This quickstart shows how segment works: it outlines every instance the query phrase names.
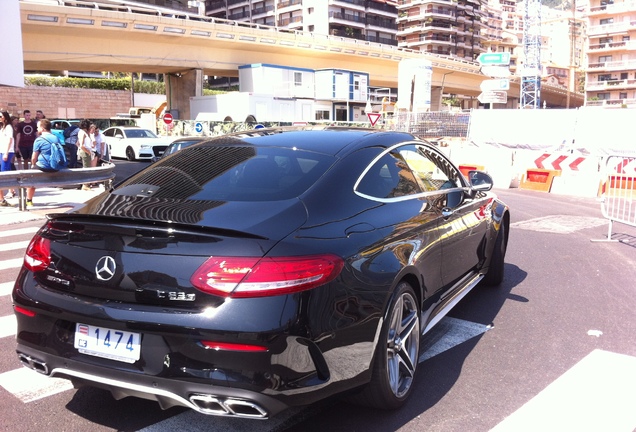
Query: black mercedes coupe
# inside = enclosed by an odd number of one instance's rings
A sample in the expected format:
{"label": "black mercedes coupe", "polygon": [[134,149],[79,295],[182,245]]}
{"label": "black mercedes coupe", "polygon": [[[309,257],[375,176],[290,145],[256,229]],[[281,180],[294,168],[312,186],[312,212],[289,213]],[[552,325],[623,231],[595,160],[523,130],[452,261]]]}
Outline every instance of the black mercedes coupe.
{"label": "black mercedes coupe", "polygon": [[71,213],[52,214],[30,243],[12,295],[17,322],[17,355],[24,365],[46,375],[69,379],[77,386],[86,385],[109,389],[116,399],[132,396],[155,400],[163,407],[184,406],[206,414],[266,419],[290,407],[310,404],[343,391],[367,405],[387,409],[401,406],[412,391],[420,353],[420,338],[474,287],[502,283],[510,220],[508,207],[491,192],[492,178],[484,172],[470,171],[466,177],[437,147],[408,133],[366,129],[307,127],[254,130],[213,138],[191,146],[159,160]]}

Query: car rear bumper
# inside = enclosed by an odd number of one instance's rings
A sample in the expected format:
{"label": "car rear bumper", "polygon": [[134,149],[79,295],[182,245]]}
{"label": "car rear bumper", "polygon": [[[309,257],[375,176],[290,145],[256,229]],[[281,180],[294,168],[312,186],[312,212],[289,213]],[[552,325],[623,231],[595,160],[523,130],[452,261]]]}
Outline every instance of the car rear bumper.
{"label": "car rear bumper", "polygon": [[256,419],[266,419],[288,408],[288,406],[272,397],[256,392],[235,388],[228,388],[205,384],[144,375],[91,365],[70,359],[65,359],[33,349],[18,343],[17,350],[18,357],[24,366],[51,377],[70,379],[77,388],[86,385],[109,390],[116,399],[132,396],[157,401],[164,410],[174,406],[183,406],[208,415],[231,416]]}

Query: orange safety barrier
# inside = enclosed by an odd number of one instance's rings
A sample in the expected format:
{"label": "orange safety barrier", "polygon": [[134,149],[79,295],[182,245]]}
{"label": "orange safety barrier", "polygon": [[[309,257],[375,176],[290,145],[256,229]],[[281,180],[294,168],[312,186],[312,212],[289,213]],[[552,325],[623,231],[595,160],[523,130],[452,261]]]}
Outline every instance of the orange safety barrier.
{"label": "orange safety barrier", "polygon": [[520,188],[541,191],[550,192],[554,177],[562,175],[560,170],[553,170],[533,168],[534,169],[527,169],[526,173],[519,186]]}
{"label": "orange safety barrier", "polygon": [[480,165],[478,165],[460,164],[458,167],[461,173],[468,179],[468,175],[469,171],[473,170],[484,171],[484,166]]}
{"label": "orange safety barrier", "polygon": [[619,190],[636,190],[636,181],[634,176],[616,174],[612,174],[607,177],[606,181],[602,181],[599,188],[598,195],[599,197],[604,194],[610,193],[612,189],[615,189],[614,194],[620,194]]}

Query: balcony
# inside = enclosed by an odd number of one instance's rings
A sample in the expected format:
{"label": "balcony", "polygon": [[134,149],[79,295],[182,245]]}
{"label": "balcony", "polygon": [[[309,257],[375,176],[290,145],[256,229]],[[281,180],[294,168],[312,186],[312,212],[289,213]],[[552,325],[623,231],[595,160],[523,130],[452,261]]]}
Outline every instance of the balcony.
{"label": "balcony", "polygon": [[394,20],[390,20],[377,17],[367,14],[366,19],[366,25],[377,27],[383,29],[397,30],[397,24]]}
{"label": "balcony", "polygon": [[588,27],[588,37],[601,36],[613,34],[627,34],[629,30],[636,28],[636,21],[631,22],[626,22],[607,24],[591,26]]}
{"label": "balcony", "polygon": [[245,12],[241,12],[228,15],[227,19],[232,20],[238,21],[239,20],[243,20],[244,18],[248,18],[250,17],[250,13],[247,11],[243,11]]}
{"label": "balcony", "polygon": [[298,24],[302,24],[303,20],[302,16],[296,16],[294,17],[282,18],[278,20],[278,24],[276,24],[280,27],[283,27],[294,26]]}
{"label": "balcony", "polygon": [[206,12],[209,13],[214,13],[218,11],[225,11],[226,7],[227,7],[226,2],[225,0],[216,0],[218,1],[213,1],[208,3],[206,6]]}
{"label": "balcony", "polygon": [[636,99],[605,99],[603,100],[586,100],[585,106],[595,107],[612,108],[636,108]]}
{"label": "balcony", "polygon": [[274,8],[274,6],[265,6],[267,7],[263,7],[257,8],[252,10],[252,17],[255,18],[259,18],[264,15],[273,14]]}
{"label": "balcony", "polygon": [[636,79],[624,79],[622,80],[612,80],[592,81],[588,81],[585,88],[585,91],[602,91],[619,90],[636,89]]}
{"label": "balcony", "polygon": [[352,7],[357,10],[364,11],[365,9],[365,0],[331,0],[330,5],[346,7]]}
{"label": "balcony", "polygon": [[249,0],[227,0],[227,3],[228,7],[237,5],[242,4],[247,4]]}
{"label": "balcony", "polygon": [[621,13],[634,11],[636,8],[636,1],[628,1],[614,4],[610,4],[594,6],[590,6],[588,16],[599,16],[601,15],[614,16]]}
{"label": "balcony", "polygon": [[338,23],[342,24],[347,25],[357,24],[357,27],[364,28],[366,24],[366,18],[363,16],[355,15],[344,13],[332,11],[329,14],[329,23]]}
{"label": "balcony", "polygon": [[599,44],[590,44],[588,50],[589,51],[599,52],[614,51],[632,51],[636,50],[636,41],[617,41],[619,42],[614,42]]}
{"label": "balcony", "polygon": [[618,61],[596,62],[590,62],[586,71],[596,73],[604,71],[625,71],[632,70],[636,69],[636,60],[628,60],[624,61]]}
{"label": "balcony", "polygon": [[277,9],[280,9],[278,10],[291,6],[298,5],[302,5],[302,0],[286,0],[288,1],[279,2],[277,5]]}
{"label": "balcony", "polygon": [[366,39],[367,41],[372,42],[388,45],[397,46],[398,42],[396,39],[387,38],[372,36],[367,36]]}
{"label": "balcony", "polygon": [[390,17],[394,19],[397,17],[397,8],[388,4],[384,3],[376,3],[370,2],[367,6],[367,10],[372,11],[381,15]]}

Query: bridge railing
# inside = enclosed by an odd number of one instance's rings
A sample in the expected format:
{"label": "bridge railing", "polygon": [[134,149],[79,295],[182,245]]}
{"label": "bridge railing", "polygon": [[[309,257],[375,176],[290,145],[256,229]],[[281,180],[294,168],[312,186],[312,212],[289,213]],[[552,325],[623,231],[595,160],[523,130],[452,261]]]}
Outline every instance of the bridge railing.
{"label": "bridge railing", "polygon": [[91,168],[79,168],[65,169],[55,172],[44,172],[36,169],[9,171],[0,172],[0,189],[4,190],[9,189],[19,189],[19,206],[20,210],[26,210],[26,188],[31,187],[39,188],[46,187],[60,187],[102,182],[106,182],[111,183],[115,176],[114,169],[116,164],[110,163],[102,166]]}

